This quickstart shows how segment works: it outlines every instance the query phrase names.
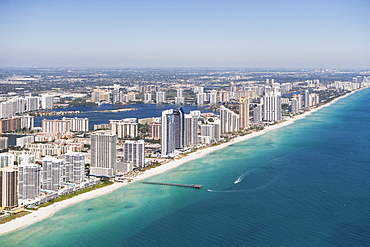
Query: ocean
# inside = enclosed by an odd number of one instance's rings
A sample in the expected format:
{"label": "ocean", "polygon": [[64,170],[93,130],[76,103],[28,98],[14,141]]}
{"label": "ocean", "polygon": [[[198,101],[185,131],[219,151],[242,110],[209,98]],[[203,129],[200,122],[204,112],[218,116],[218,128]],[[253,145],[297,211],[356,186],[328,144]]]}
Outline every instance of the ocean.
{"label": "ocean", "polygon": [[334,103],[293,124],[211,153],[200,159],[189,162],[175,169],[146,180],[156,181],[204,185],[201,190],[196,189],[134,183],[107,195],[80,203],[58,212],[52,217],[21,230],[0,237],[0,246],[184,246],[370,246],[370,178],[370,124],[370,89],[364,89]]}

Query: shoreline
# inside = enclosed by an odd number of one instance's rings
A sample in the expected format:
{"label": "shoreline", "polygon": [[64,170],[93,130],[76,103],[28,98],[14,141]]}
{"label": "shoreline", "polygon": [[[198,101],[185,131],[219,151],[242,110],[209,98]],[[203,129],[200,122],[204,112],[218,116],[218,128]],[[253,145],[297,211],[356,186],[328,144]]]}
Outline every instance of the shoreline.
{"label": "shoreline", "polygon": [[[262,130],[234,138],[229,141],[216,146],[210,146],[200,150],[198,150],[179,159],[174,160],[157,167],[148,170],[138,174],[137,176],[133,178],[131,183],[143,180],[148,178],[171,170],[185,163],[201,158],[206,155],[215,151],[222,149],[235,143],[239,143],[264,134],[270,131],[278,129],[292,124],[297,120],[303,119],[315,112],[323,108],[331,105],[339,100],[355,93],[365,88],[361,88],[336,98],[328,103],[319,106],[296,116],[292,117],[285,121],[272,125],[268,126]],[[114,184],[88,192],[66,200],[53,204],[49,206],[40,208],[36,211],[33,211],[29,214],[0,225],[0,236],[22,229],[28,226],[53,216],[57,212],[72,205],[97,197],[108,194],[127,185],[129,183],[114,183]]]}

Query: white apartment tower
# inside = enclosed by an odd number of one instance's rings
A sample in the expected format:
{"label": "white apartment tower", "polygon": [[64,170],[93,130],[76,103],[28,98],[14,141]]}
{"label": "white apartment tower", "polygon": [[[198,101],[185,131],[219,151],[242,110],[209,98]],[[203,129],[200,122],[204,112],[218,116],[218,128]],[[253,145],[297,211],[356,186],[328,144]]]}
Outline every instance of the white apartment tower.
{"label": "white apartment tower", "polygon": [[70,123],[70,131],[77,132],[88,132],[89,130],[89,119],[87,118],[79,118],[75,117],[73,118],[69,118],[63,117],[62,120],[65,121],[69,121]]}
{"label": "white apartment tower", "polygon": [[174,110],[170,109],[168,110],[162,111],[161,122],[161,155],[164,157],[171,155],[174,151],[175,149],[175,145],[174,124],[174,118],[173,111]]}
{"label": "white apartment tower", "polygon": [[117,138],[116,134],[110,132],[104,131],[99,131],[91,134],[91,159],[90,174],[97,176],[105,176],[109,177],[113,176],[116,172],[116,149]]}
{"label": "white apartment tower", "polygon": [[81,153],[75,152],[67,152],[64,156],[65,176],[65,180],[66,182],[77,183],[81,183],[85,178],[85,155]]}
{"label": "white apartment tower", "polygon": [[220,118],[221,134],[229,133],[233,133],[238,132],[240,128],[239,123],[239,115],[235,113],[229,109],[228,110],[225,106],[221,105],[220,108]]}
{"label": "white apartment tower", "polygon": [[41,182],[40,177],[41,179],[41,170],[39,165],[30,163],[24,163],[18,166],[18,188],[19,194],[18,199],[22,200],[29,199],[34,199],[38,196],[40,195]]}
{"label": "white apartment tower", "polygon": [[144,140],[141,140],[137,141],[126,141],[124,144],[124,162],[131,163],[134,167],[143,168],[145,164],[145,147]]}
{"label": "white apartment tower", "polygon": [[272,121],[276,122],[281,121],[281,99],[280,92],[270,92],[263,97],[263,108],[264,106],[263,113],[263,120],[266,121]]}
{"label": "white apartment tower", "polygon": [[46,157],[42,159],[42,168],[41,172],[42,176],[41,182],[41,186],[43,190],[51,190],[56,191],[60,189],[62,187],[63,183],[63,172],[64,160],[62,159],[55,158],[50,156],[46,156]]}
{"label": "white apartment tower", "polygon": [[49,95],[45,94],[43,95],[42,95],[41,99],[41,103],[42,109],[52,109],[53,107],[54,101],[54,97],[53,95]]}

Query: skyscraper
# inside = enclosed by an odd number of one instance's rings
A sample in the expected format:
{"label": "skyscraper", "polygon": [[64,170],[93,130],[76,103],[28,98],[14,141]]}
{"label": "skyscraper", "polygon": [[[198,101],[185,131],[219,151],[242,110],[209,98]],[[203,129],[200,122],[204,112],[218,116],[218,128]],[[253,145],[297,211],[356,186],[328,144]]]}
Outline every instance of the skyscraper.
{"label": "skyscraper", "polygon": [[194,113],[198,111],[191,111],[190,114],[185,114],[184,123],[184,146],[186,146],[198,144],[198,123],[199,117],[197,113]]}
{"label": "skyscraper", "polygon": [[281,99],[280,92],[271,92],[266,94],[263,98],[263,111],[264,115],[263,120],[266,121],[272,121],[276,122],[281,121]]}
{"label": "skyscraper", "polygon": [[240,129],[243,130],[249,127],[249,98],[247,97],[241,97],[239,103],[239,108],[240,114],[239,112],[240,120]]}
{"label": "skyscraper", "polygon": [[65,177],[65,181],[67,182],[76,183],[81,183],[85,178],[85,156],[83,153],[73,152],[67,152],[64,156]]}
{"label": "skyscraper", "polygon": [[27,199],[34,199],[38,196],[40,195],[41,181],[41,170],[39,165],[35,164],[28,163],[24,163],[18,166],[18,184],[19,194],[18,199],[22,200]]}
{"label": "skyscraper", "polygon": [[220,120],[221,130],[221,134],[229,133],[233,133],[238,132],[240,128],[239,123],[239,115],[228,109],[223,105],[221,105],[220,108]]}
{"label": "skyscraper", "polygon": [[42,95],[41,99],[41,103],[42,109],[52,109],[53,107],[54,101],[54,97],[53,95],[49,95],[45,94],[43,95]]}
{"label": "skyscraper", "polygon": [[42,173],[41,185],[42,189],[47,190],[51,190],[56,191],[60,189],[62,187],[63,183],[63,172],[64,160],[49,156],[46,156],[42,161],[42,166],[41,175]]}
{"label": "skyscraper", "polygon": [[184,148],[184,113],[182,108],[177,109],[173,110],[174,122],[174,137],[175,149],[180,149]]}
{"label": "skyscraper", "polygon": [[90,174],[97,176],[107,176],[109,177],[114,175],[116,171],[116,148],[117,136],[109,132],[103,131],[99,131],[91,134],[91,159]]}
{"label": "skyscraper", "polygon": [[18,205],[18,192],[17,188],[18,180],[18,171],[10,168],[0,168],[0,209],[8,207],[14,207]]}
{"label": "skyscraper", "polygon": [[132,163],[132,165],[139,168],[143,168],[145,164],[145,145],[144,140],[141,140],[137,141],[126,141],[124,144],[124,162],[128,162]]}
{"label": "skyscraper", "polygon": [[173,111],[174,110],[170,109],[168,110],[162,111],[161,122],[161,155],[164,157],[171,155],[174,152],[175,148],[174,124],[174,118]]}

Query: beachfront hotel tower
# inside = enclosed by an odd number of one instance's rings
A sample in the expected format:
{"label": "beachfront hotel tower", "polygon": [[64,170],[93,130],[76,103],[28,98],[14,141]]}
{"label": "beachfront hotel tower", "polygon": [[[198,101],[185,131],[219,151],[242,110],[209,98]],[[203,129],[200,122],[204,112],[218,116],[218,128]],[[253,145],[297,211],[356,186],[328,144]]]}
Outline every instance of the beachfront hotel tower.
{"label": "beachfront hotel tower", "polygon": [[64,160],[65,180],[66,182],[77,183],[81,183],[85,178],[85,156],[83,153],[73,152],[67,152],[64,156]]}
{"label": "beachfront hotel tower", "polygon": [[145,145],[144,140],[141,140],[137,141],[126,141],[124,144],[124,162],[129,163],[130,163],[135,167],[139,168],[143,168],[145,164]]}
{"label": "beachfront hotel tower", "polygon": [[221,134],[232,133],[238,132],[240,128],[239,123],[239,115],[227,108],[223,105],[221,105],[220,108],[220,118]]}
{"label": "beachfront hotel tower", "polygon": [[4,208],[10,208],[14,207],[18,205],[18,192],[17,188],[18,182],[18,171],[8,167],[6,168],[0,168],[0,210]]}
{"label": "beachfront hotel tower", "polygon": [[42,168],[41,172],[42,176],[41,183],[41,188],[44,190],[51,190],[56,191],[60,189],[62,187],[63,183],[63,174],[64,160],[49,156],[47,156],[43,158],[42,163]]}
{"label": "beachfront hotel tower", "polygon": [[170,109],[168,110],[162,111],[161,122],[161,155],[162,157],[166,157],[173,154],[175,149],[175,147],[174,124],[175,126],[174,119],[173,111],[174,110]]}
{"label": "beachfront hotel tower", "polygon": [[18,166],[18,192],[19,190],[18,199],[21,200],[30,199],[34,199],[38,196],[40,195],[41,181],[41,170],[39,165],[30,163],[22,163],[22,164]]}
{"label": "beachfront hotel tower", "polygon": [[177,109],[173,110],[174,122],[174,139],[175,149],[180,149],[184,148],[184,113],[182,108]]}
{"label": "beachfront hotel tower", "polygon": [[117,136],[109,131],[99,131],[91,134],[91,158],[90,175],[110,177],[114,175],[116,171],[116,151]]}
{"label": "beachfront hotel tower", "polygon": [[280,92],[272,92],[274,91],[267,93],[266,94],[263,98],[263,120],[266,121],[271,121],[276,122],[281,121],[281,99]]}
{"label": "beachfront hotel tower", "polygon": [[249,128],[249,98],[245,96],[243,97],[241,97],[239,101],[239,113],[240,119],[239,117],[240,123],[240,129],[243,130]]}

